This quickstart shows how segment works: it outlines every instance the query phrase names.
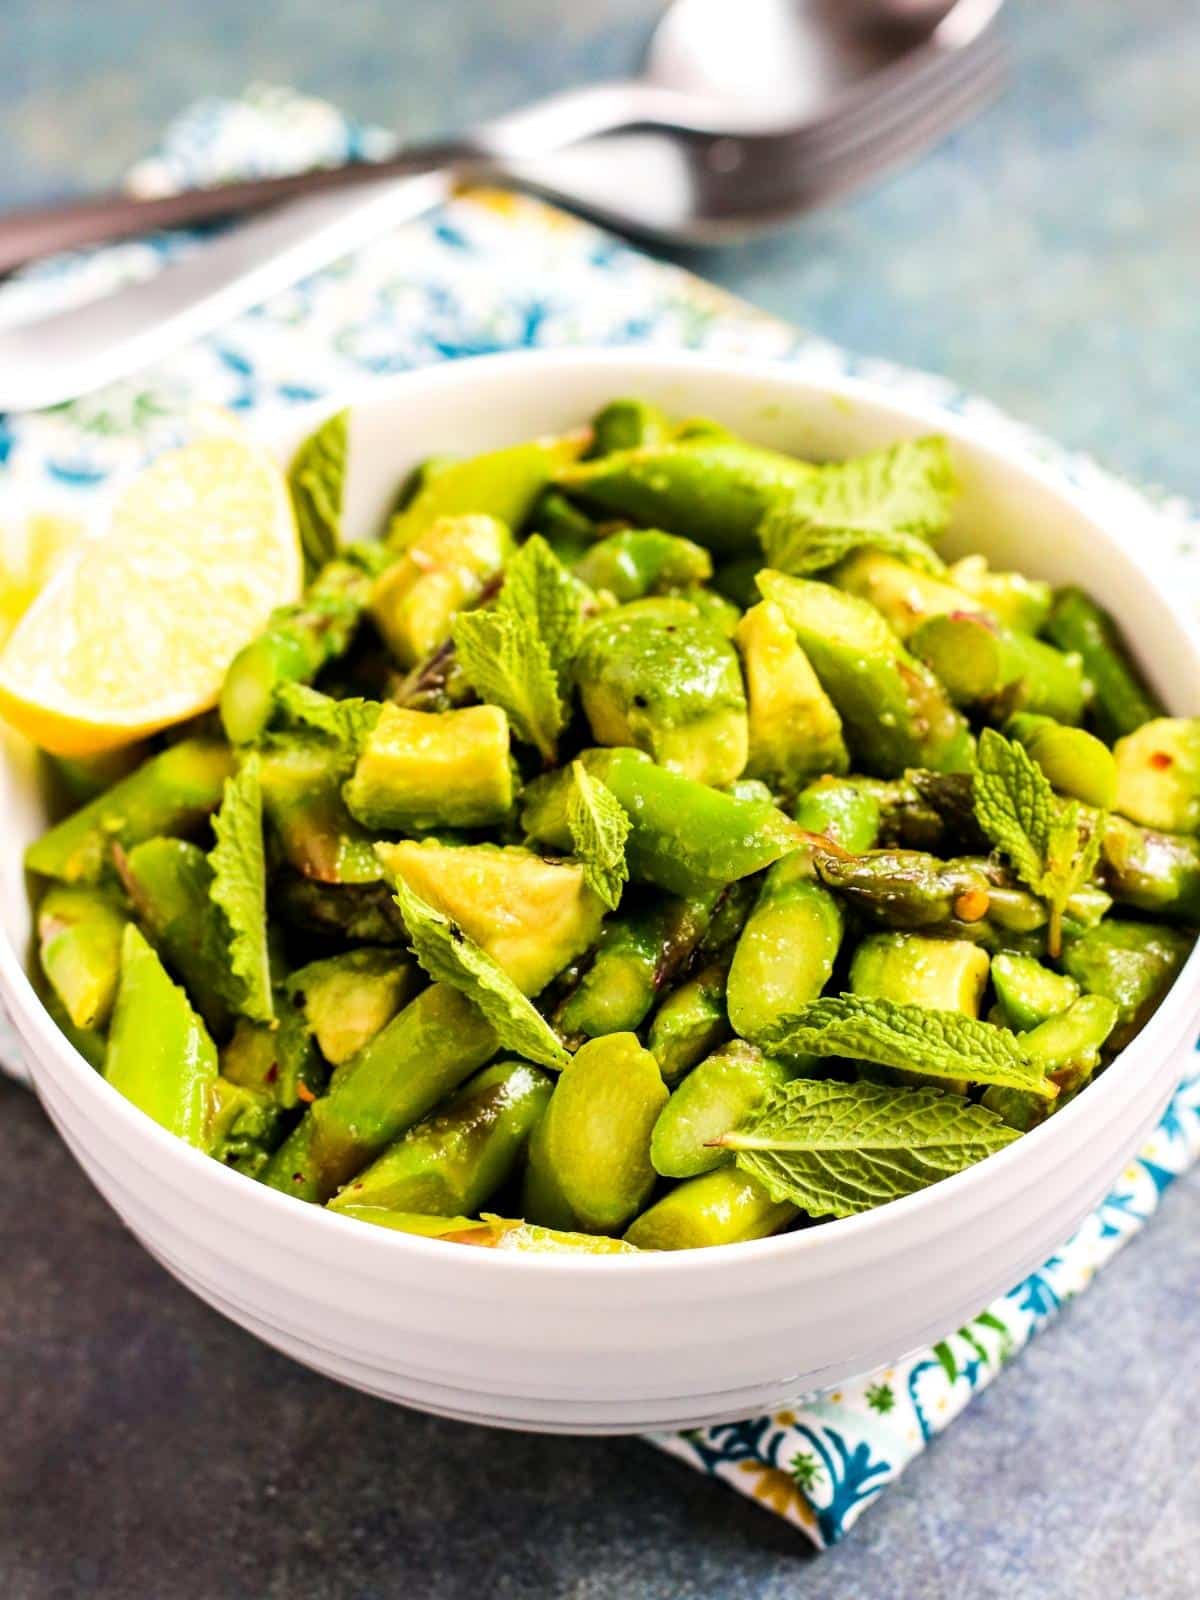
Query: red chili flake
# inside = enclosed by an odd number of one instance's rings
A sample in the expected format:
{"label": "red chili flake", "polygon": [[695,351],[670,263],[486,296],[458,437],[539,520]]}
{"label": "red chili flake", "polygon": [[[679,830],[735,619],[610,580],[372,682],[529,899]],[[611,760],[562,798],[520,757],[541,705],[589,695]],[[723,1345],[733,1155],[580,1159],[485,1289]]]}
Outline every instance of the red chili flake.
{"label": "red chili flake", "polygon": [[1154,751],[1149,757],[1149,765],[1159,771],[1166,770],[1174,764],[1174,757],[1166,751]]}

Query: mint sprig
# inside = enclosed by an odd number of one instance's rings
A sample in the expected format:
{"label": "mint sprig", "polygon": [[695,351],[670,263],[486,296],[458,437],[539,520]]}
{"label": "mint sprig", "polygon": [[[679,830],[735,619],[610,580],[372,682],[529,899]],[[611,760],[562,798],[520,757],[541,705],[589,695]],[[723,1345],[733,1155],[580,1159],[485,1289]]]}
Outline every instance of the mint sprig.
{"label": "mint sprig", "polygon": [[945,566],[928,541],[946,527],[956,484],[945,438],[934,436],[902,443],[888,450],[816,468],[778,500],[761,521],[758,532],[769,566],[797,577],[825,570],[859,547],[878,548],[924,571],[939,573]]}
{"label": "mint sprig", "polygon": [[540,536],[532,536],[506,567],[504,585],[493,607],[460,614],[453,626],[454,645],[463,672],[481,699],[502,707],[518,738],[535,746],[549,766],[555,760],[556,742],[568,718],[566,699],[569,670],[583,631],[583,592]]}
{"label": "mint sprig", "polygon": [[286,681],[279,684],[275,691],[275,704],[287,723],[321,734],[338,744],[351,762],[356,758],[361,745],[378,721],[383,709],[382,703],[358,698],[335,699],[300,683]]}
{"label": "mint sprig", "polygon": [[908,1195],[967,1168],[1020,1136],[984,1107],[934,1088],[895,1088],[864,1082],[799,1079],[781,1087],[740,1127],[722,1137],[720,1145],[734,1152],[737,1166],[764,1184],[774,1202],[789,1201],[811,1216],[847,1217]]}
{"label": "mint sprig", "polygon": [[571,768],[571,784],[567,801],[567,822],[574,853],[582,868],[585,881],[610,910],[617,909],[627,878],[626,843],[630,829],[629,817],[606,785],[589,774],[581,762],[574,761]]}
{"label": "mint sprig", "polygon": [[991,729],[983,729],[979,742],[973,788],[975,818],[996,850],[1006,856],[1014,871],[1036,895],[1046,900],[1049,909],[1048,950],[1053,957],[1060,951],[1062,918],[1068,901],[1093,875],[1102,839],[1104,816],[1084,808],[1077,800],[1062,800],[1024,747]]}
{"label": "mint sprig", "polygon": [[1018,1036],[1007,1029],[960,1013],[898,1003],[886,999],[846,994],[819,999],[782,1019],[761,1042],[773,1053],[789,1056],[820,1055],[862,1060],[944,1081],[1011,1087],[1053,1099],[1059,1091],[1046,1077],[1042,1065],[1028,1059]]}
{"label": "mint sprig", "polygon": [[216,842],[207,859],[212,870],[211,899],[221,912],[228,931],[228,946],[234,1004],[242,1014],[256,1021],[269,1022],[275,1017],[268,955],[262,795],[257,755],[251,755],[225,784],[221,806],[212,821]]}
{"label": "mint sprig", "polygon": [[344,409],[330,417],[302,443],[290,467],[288,481],[307,576],[311,578],[334,556],[340,543],[345,479],[347,464],[349,411]]}

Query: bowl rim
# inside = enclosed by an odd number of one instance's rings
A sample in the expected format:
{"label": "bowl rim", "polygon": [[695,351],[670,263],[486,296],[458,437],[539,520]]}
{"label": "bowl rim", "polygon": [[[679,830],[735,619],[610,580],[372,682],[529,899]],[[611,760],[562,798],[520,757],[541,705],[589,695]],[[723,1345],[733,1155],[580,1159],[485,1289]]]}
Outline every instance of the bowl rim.
{"label": "bowl rim", "polygon": [[[806,1253],[826,1252],[926,1215],[940,1205],[951,1206],[1056,1142],[1070,1148],[1076,1128],[1102,1116],[1105,1106],[1116,1101],[1150,1054],[1177,1053],[1187,1033],[1183,1009],[1200,991],[1200,939],[1150,1021],[1091,1085],[1058,1114],[973,1166],[914,1193],[850,1217],[824,1219],[805,1229],[761,1239],[692,1250],[594,1256],[495,1250],[469,1250],[439,1239],[366,1225],[320,1206],[296,1204],[294,1198],[220,1164],[162,1128],[113,1089],[60,1032],[36,992],[8,932],[0,934],[0,995],[24,1025],[18,1030],[56,1058],[70,1082],[64,1089],[81,1109],[94,1094],[101,1109],[119,1120],[133,1140],[147,1140],[168,1162],[179,1161],[195,1180],[259,1208],[287,1229],[314,1227],[334,1248],[354,1238],[357,1249],[383,1262],[403,1251],[444,1264],[453,1258],[468,1272],[552,1272],[564,1276],[641,1272],[691,1276],[738,1262],[746,1266]],[[1098,535],[1137,564],[1146,584],[1183,634],[1200,674],[1200,623],[1168,587],[1169,563],[1150,562],[1123,520],[1109,519],[1097,494],[1083,490],[1063,468],[1033,452],[1037,434],[999,413],[985,421],[964,415],[936,400],[912,397],[875,381],[841,374],[812,373],[783,360],[646,347],[584,347],[517,351],[464,358],[361,381],[304,406],[267,408],[254,418],[250,431],[277,454],[283,438],[297,436],[337,409],[402,403],[408,391],[451,390],[485,373],[522,381],[547,373],[587,368],[635,377],[638,372],[667,377],[695,373],[761,383],[780,391],[768,404],[802,392],[888,411],[990,457],[1005,471],[1032,479],[1091,523]]]}

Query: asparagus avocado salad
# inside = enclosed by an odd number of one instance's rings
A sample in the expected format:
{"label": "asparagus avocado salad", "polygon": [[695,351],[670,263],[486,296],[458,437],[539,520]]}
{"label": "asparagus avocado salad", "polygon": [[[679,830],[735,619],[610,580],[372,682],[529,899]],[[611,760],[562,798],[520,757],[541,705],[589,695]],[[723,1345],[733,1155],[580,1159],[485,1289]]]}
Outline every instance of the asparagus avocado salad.
{"label": "asparagus avocado salad", "polygon": [[228,662],[218,707],[100,759],[57,762],[65,815],[29,848],[39,992],[65,1034],[119,1093],[182,1140],[282,1195],[384,1228],[494,1249],[619,1253],[730,1244],[865,1211],[962,1171],[1058,1113],[1145,1024],[1188,956],[1200,917],[1200,718],[1167,717],[1108,617],[1084,591],[936,553],[955,495],[946,442],[924,437],[860,459],[818,464],[752,445],[711,420],[673,420],[638,400],[614,399],[579,433],[423,463],[401,488],[381,539],[358,545],[341,539],[347,416],[332,416],[300,451],[289,479],[306,587]]}

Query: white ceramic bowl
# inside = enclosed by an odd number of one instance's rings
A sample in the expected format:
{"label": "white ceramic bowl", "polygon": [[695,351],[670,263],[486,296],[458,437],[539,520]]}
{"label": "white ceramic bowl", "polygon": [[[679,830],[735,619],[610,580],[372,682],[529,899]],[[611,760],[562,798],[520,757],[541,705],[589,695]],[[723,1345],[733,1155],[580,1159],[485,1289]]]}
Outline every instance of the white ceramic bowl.
{"label": "white ceramic bowl", "polygon": [[[529,1429],[604,1432],[675,1428],[742,1416],[898,1357],[965,1321],[1049,1255],[1100,1196],[1164,1108],[1200,1015],[1200,953],[1195,953],[1153,1020],[1092,1087],[1048,1123],[970,1171],[872,1213],[789,1236],[705,1251],[626,1258],[527,1257],[472,1250],[364,1226],[260,1187],[176,1141],[114,1092],[64,1041],[32,992],[21,962],[28,940],[21,849],[43,826],[27,752],[15,752],[0,778],[7,825],[0,855],[6,938],[0,945],[0,990],[22,1035],[37,1092],[82,1167],[148,1249],[202,1297],[269,1342],[318,1370],[389,1399],[460,1418]],[[1055,581],[1078,579],[1120,618],[1169,708],[1195,713],[1200,695],[1200,637],[1146,569],[1136,530],[1103,504],[1086,504],[1064,480],[945,412],[908,405],[865,383],[812,381],[783,366],[632,351],[504,356],[449,365],[368,387],[354,402],[348,524],[354,535],[375,529],[405,469],[432,452],[470,452],[580,423],[613,394],[637,392],[675,412],[711,414],[761,443],[816,456],[844,456],[935,429],[950,435],[963,487],[950,548],[977,550]],[[287,453],[315,419],[292,416],[274,441]]]}

